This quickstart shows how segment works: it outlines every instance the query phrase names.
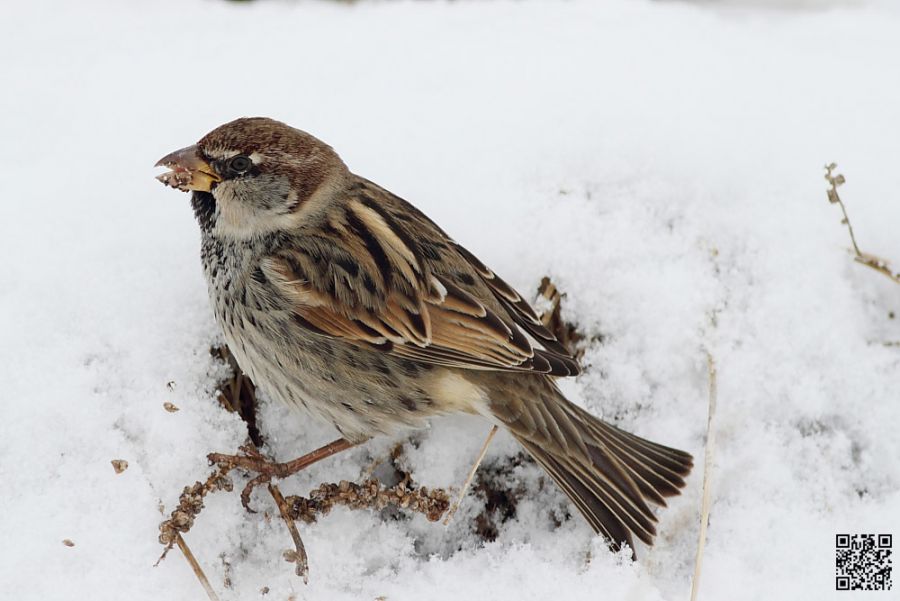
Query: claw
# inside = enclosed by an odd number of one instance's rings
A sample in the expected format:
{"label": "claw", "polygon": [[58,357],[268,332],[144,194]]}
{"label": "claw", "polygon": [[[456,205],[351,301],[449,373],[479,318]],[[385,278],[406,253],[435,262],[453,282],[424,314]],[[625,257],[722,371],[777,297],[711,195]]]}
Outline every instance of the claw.
{"label": "claw", "polygon": [[269,482],[274,478],[283,478],[296,473],[316,462],[355,445],[343,438],[337,440],[295,460],[285,463],[278,463],[266,457],[256,448],[252,445],[246,445],[239,448],[242,454],[236,455],[227,455],[219,453],[212,453],[206,456],[211,465],[216,465],[227,472],[233,469],[238,468],[258,474],[244,486],[240,496],[243,507],[250,513],[257,513],[250,506],[250,497],[254,488]]}
{"label": "claw", "polygon": [[242,505],[248,513],[256,513],[258,512],[250,507],[250,496],[255,488],[261,485],[269,482],[273,477],[269,474],[260,474],[249,481],[242,490],[240,497]]}

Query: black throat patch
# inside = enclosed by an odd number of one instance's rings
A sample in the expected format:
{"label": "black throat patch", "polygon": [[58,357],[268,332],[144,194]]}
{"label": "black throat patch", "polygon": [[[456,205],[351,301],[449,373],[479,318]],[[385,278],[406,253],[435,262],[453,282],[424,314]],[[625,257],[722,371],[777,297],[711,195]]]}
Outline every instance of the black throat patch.
{"label": "black throat patch", "polygon": [[191,203],[197,220],[201,228],[205,231],[209,231],[215,226],[215,216],[216,202],[214,197],[210,192],[197,191],[193,191],[191,199]]}

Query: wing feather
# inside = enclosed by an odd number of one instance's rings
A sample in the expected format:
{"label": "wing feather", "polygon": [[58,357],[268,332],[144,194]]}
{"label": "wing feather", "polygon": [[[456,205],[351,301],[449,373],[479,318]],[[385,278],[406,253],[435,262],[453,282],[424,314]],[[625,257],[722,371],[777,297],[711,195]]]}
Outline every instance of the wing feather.
{"label": "wing feather", "polygon": [[[297,238],[261,261],[260,271],[288,301],[298,323],[316,334],[339,338],[356,345],[374,347],[401,357],[432,364],[469,369],[536,372],[557,375],[578,374],[578,365],[519,294],[464,248],[454,243],[422,216],[432,238],[440,239],[427,248],[400,223],[402,219],[374,201],[370,192],[337,205],[325,219],[325,226],[312,237]],[[441,258],[435,246],[455,254],[455,265],[464,265],[467,283],[474,283],[475,276],[485,284],[464,289],[438,264]],[[485,298],[478,298],[478,290],[485,290]]]}

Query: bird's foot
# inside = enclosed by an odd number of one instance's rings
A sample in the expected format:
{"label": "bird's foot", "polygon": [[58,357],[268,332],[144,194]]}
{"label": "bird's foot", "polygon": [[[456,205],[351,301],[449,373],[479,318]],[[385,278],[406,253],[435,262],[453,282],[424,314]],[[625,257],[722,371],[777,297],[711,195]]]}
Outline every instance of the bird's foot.
{"label": "bird's foot", "polygon": [[252,513],[256,513],[250,506],[250,495],[256,487],[269,482],[274,478],[284,478],[294,474],[323,459],[355,446],[356,443],[340,438],[303,456],[284,463],[276,462],[262,455],[255,447],[248,445],[240,448],[241,454],[231,455],[216,453],[211,453],[207,457],[211,464],[217,465],[226,472],[236,468],[240,468],[258,474],[250,480],[241,492],[241,502],[245,509]]}

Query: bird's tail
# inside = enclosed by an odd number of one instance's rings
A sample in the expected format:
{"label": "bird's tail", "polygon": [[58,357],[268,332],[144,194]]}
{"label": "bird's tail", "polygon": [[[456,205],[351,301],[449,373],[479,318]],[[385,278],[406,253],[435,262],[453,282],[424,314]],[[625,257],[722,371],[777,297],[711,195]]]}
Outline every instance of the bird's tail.
{"label": "bird's tail", "polygon": [[625,542],[633,549],[633,536],[651,546],[656,533],[655,526],[656,518],[648,503],[665,506],[665,497],[677,495],[693,465],[691,454],[651,442],[607,424],[565,399],[555,386],[547,380],[549,386],[540,392],[539,398],[491,406],[492,412],[554,480],[571,500],[595,530],[607,537],[615,550]]}

